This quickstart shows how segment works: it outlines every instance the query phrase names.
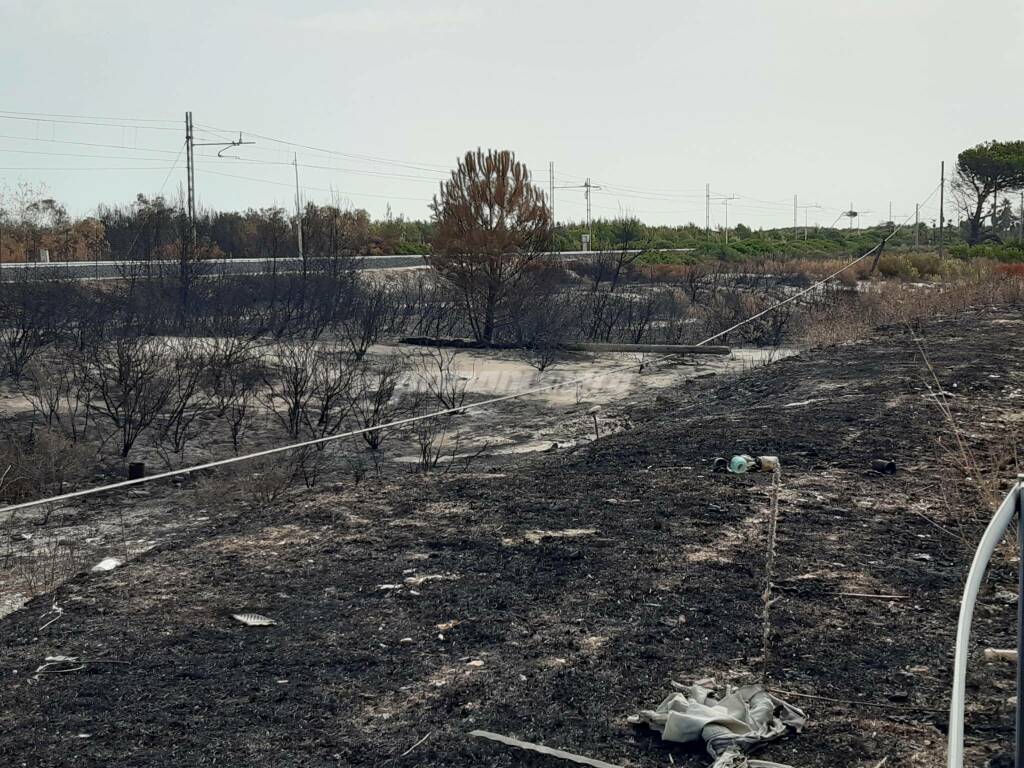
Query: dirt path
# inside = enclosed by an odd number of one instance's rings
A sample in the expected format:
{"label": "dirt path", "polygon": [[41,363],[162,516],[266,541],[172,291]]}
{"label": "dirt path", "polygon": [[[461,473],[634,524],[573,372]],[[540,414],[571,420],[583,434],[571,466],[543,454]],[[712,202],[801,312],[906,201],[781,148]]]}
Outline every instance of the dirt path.
{"label": "dirt path", "polygon": [[[0,755],[8,765],[237,766],[554,766],[560,763],[465,737],[474,727],[510,734],[628,766],[705,765],[706,756],[625,724],[627,715],[660,701],[672,680],[752,681],[759,675],[767,477],[711,474],[712,458],[738,450],[781,456],[783,481],[770,678],[779,689],[864,703],[856,705],[794,698],[812,717],[804,734],[770,746],[763,758],[803,767],[942,765],[953,625],[967,562],[962,536],[975,541],[981,526],[978,494],[952,467],[936,441],[944,439],[913,338],[900,328],[880,332],[875,341],[805,354],[760,370],[665,389],[628,414],[634,428],[567,453],[528,457],[470,474],[296,494],[278,509],[213,509],[189,531],[109,573],[84,575],[0,622]],[[979,314],[929,324],[922,331],[935,369],[972,447],[999,454],[1020,415],[1024,376],[1021,316]],[[976,761],[1009,745],[1011,671],[978,664],[972,677],[968,734]],[[1002,560],[993,570],[974,630],[978,645],[1012,646],[1014,568]],[[60,654],[88,660],[78,671],[32,676],[45,657]],[[277,626],[246,629],[229,616],[249,610],[273,617]],[[901,471],[885,477],[867,469],[875,457],[895,458]],[[839,592],[897,595],[893,600],[842,597]]]}

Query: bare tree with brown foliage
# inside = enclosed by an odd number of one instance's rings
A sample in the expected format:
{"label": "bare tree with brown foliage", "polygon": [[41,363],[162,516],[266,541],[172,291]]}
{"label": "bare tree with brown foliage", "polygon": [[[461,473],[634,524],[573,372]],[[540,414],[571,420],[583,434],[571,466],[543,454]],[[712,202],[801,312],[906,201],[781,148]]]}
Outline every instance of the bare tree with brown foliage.
{"label": "bare tree with brown foliage", "polygon": [[443,182],[432,204],[436,226],[429,263],[441,277],[456,287],[473,333],[478,341],[490,344],[506,318],[502,316],[509,292],[530,277],[534,264],[550,254],[551,220],[544,193],[531,183],[528,169],[509,151],[479,150],[465,154],[448,181]]}

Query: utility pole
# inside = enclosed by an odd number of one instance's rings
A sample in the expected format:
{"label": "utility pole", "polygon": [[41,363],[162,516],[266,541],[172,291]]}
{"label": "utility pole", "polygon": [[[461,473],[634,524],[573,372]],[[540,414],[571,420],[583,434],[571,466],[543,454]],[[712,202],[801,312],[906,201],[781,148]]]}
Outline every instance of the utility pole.
{"label": "utility pole", "polygon": [[[553,185],[553,169],[551,178],[552,184],[552,196],[555,189],[584,189],[586,204],[586,219],[587,235],[588,241],[584,250],[589,251],[592,241],[591,202],[591,191],[601,189],[600,186],[592,184],[588,176],[583,185],[568,185],[557,187]],[[551,167],[553,168],[553,162]]]}
{"label": "utility pole", "polygon": [[891,225],[893,223],[892,206],[892,201],[889,201],[888,208],[889,212],[888,221]]}
{"label": "utility pole", "polygon": [[587,177],[584,186],[585,190],[587,225],[589,242],[588,243],[588,249],[593,242],[592,231],[591,208],[591,191],[594,189],[602,189],[598,186],[592,185],[589,177]]}
{"label": "utility pole", "polygon": [[798,207],[803,209],[805,214],[804,219],[804,226],[803,239],[806,241],[808,238],[808,210],[813,208],[814,209],[819,209],[822,207],[818,204],[805,204]]}
{"label": "utility pole", "polygon": [[945,163],[941,160],[940,171],[940,189],[939,238],[939,256],[941,259],[944,255],[944,167]]}
{"label": "utility pole", "polygon": [[555,214],[555,188],[554,161],[549,161],[549,193],[550,199],[549,204],[549,208],[552,226],[553,229],[556,223]]}
{"label": "utility pole", "polygon": [[187,201],[190,236],[190,245],[194,249],[196,242],[195,197],[194,156],[194,144],[192,112],[186,111],[186,145],[187,167]]}
{"label": "utility pole", "polygon": [[1018,226],[1018,237],[1019,243],[1024,243],[1024,190],[1020,194],[1020,202]]}
{"label": "utility pole", "polygon": [[727,197],[724,197],[722,201],[725,208],[725,243],[728,244],[729,233],[728,216],[728,204],[731,200],[736,199],[736,196],[731,196]]}
{"label": "utility pole", "polygon": [[795,241],[798,237],[798,199],[796,194],[794,194],[793,201],[793,238]]}
{"label": "utility pole", "polygon": [[187,202],[191,245],[194,250],[196,243],[195,183],[195,173],[194,146],[216,146],[221,148],[216,156],[221,157],[223,152],[233,147],[256,144],[254,141],[244,141],[240,131],[238,141],[202,142],[196,144],[194,140],[192,111],[187,111],[185,115],[187,168]]}
{"label": "utility pole", "polygon": [[706,185],[706,239],[710,240],[711,237],[710,232],[710,185],[708,182]]}
{"label": "utility pole", "polygon": [[919,236],[920,232],[919,227],[919,210],[920,204],[916,202],[915,207],[915,226],[914,230],[915,234],[915,238],[914,241],[915,247],[919,247]]}
{"label": "utility pole", "polygon": [[295,176],[296,188],[295,195],[296,217],[297,246],[299,259],[303,264],[303,271],[305,271],[305,265],[303,248],[302,225],[301,198],[300,193],[298,169],[297,156],[297,152],[293,156],[293,162],[295,170]]}

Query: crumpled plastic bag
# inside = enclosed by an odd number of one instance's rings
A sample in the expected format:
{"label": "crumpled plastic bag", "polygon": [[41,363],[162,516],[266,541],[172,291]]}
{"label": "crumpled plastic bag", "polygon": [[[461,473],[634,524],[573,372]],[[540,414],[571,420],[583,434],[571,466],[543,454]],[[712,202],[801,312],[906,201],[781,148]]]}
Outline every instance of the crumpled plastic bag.
{"label": "crumpled plastic bag", "polygon": [[670,694],[655,710],[643,710],[628,719],[632,724],[645,724],[661,733],[662,740],[678,742],[704,741],[708,752],[715,761],[712,768],[788,768],[780,764],[746,758],[749,753],[791,731],[800,732],[806,722],[806,713],[755,685],[727,689],[724,698],[716,699],[711,696],[712,691],[700,685],[684,686],[672,683],[677,692]]}

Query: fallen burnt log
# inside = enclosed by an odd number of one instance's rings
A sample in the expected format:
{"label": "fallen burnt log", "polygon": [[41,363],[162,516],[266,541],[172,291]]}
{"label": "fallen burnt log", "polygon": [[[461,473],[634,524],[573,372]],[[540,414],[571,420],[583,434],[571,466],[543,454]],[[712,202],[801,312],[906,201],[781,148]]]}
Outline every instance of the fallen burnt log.
{"label": "fallen burnt log", "polygon": [[[603,353],[614,352],[637,353],[683,354],[727,355],[731,353],[731,348],[726,346],[707,346],[668,344],[595,343],[581,342],[579,343],[564,343],[556,345],[558,349],[573,352],[584,352]],[[459,339],[442,339],[427,337],[407,337],[400,339],[400,343],[420,346],[456,348],[461,349],[480,349],[505,350],[524,349],[521,345],[495,343],[487,344],[473,340]]]}

